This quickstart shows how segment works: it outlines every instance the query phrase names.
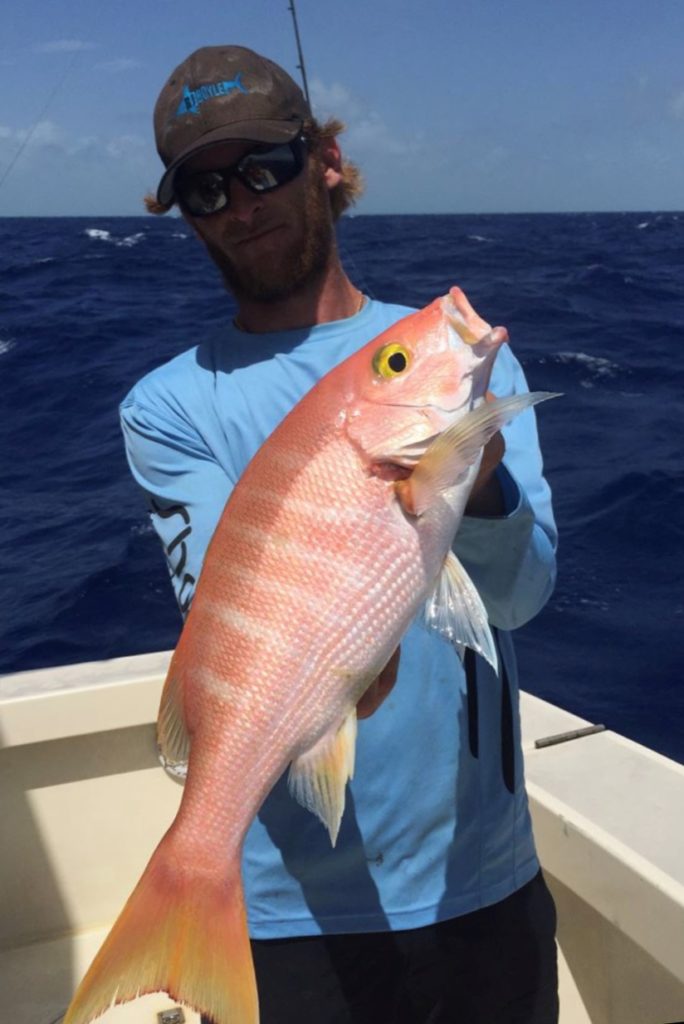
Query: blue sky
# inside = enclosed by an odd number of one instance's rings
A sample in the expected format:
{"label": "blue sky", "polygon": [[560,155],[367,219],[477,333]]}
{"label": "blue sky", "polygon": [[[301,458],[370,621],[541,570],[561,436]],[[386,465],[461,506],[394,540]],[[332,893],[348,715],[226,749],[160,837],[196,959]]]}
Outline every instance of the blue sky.
{"label": "blue sky", "polygon": [[[487,212],[684,209],[684,0],[545,0],[337,0],[298,0],[297,11],[315,112],[336,114],[349,124],[342,144],[365,172],[367,191],[359,213]],[[161,170],[152,139],[151,113],[166,75],[194,48],[207,44],[238,43],[258,49],[298,76],[292,21],[286,0],[203,0],[195,4],[156,0],[5,0],[0,55],[3,100],[0,120],[0,215],[120,215],[142,213],[141,196],[156,185]]]}

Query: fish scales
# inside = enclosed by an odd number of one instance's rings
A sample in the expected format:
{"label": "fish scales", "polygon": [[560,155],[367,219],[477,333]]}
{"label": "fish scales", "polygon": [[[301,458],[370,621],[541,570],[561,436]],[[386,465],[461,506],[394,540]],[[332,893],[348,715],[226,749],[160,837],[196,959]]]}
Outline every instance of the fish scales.
{"label": "fish scales", "polygon": [[[251,615],[252,624],[261,620],[268,625],[268,642],[248,649],[244,644],[237,652],[225,638],[202,657],[219,658],[230,679],[252,680],[255,672],[268,673],[271,697],[281,684],[284,692],[279,709],[302,696],[314,700],[318,673],[335,672],[356,659],[355,639],[362,635],[361,654],[366,655],[375,617],[384,613],[383,603],[396,606],[398,585],[415,586],[405,572],[415,561],[406,543],[394,536],[395,516],[386,512],[386,483],[359,473],[358,456],[346,443],[329,444],[308,463],[293,482],[277,476],[269,492],[280,495],[279,502],[257,503],[250,489],[244,491],[244,504],[238,500],[224,521],[227,533],[239,541],[243,525],[262,533],[263,547],[252,546],[252,568],[259,572],[248,596],[242,593],[241,581],[231,575],[231,566],[224,563],[204,591],[202,608],[215,602]],[[344,509],[334,532],[325,523],[316,527],[297,513],[299,503]],[[269,586],[274,579],[287,587],[291,600],[284,605]],[[296,690],[292,684],[292,665],[298,665],[304,649],[308,656]],[[195,618],[195,633],[204,638],[207,634],[200,614]],[[257,664],[239,663],[238,655],[243,649]],[[272,665],[274,637],[281,637],[276,663]],[[377,493],[374,505],[369,500],[369,491]],[[304,608],[293,600],[299,592]],[[226,543],[219,531],[215,543]],[[271,466],[266,462],[267,477],[271,475]],[[260,580],[269,581],[262,590]]]}

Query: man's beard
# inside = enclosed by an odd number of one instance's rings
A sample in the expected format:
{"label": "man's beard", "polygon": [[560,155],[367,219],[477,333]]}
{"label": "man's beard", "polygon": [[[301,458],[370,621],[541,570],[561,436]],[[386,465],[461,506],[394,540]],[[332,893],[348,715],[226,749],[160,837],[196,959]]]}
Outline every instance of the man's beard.
{"label": "man's beard", "polygon": [[275,303],[289,298],[303,287],[322,276],[328,264],[333,249],[334,231],[331,220],[327,190],[318,167],[314,164],[306,193],[300,222],[301,234],[277,254],[268,254],[259,261],[258,265],[238,264],[219,247],[211,243],[205,243],[212,258],[220,270],[226,286],[238,300],[245,299],[269,303]]}

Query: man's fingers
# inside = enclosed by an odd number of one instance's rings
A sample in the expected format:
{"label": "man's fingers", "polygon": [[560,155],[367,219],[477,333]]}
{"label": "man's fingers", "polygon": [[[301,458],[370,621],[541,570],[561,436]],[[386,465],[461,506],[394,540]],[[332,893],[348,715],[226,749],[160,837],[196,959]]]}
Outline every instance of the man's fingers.
{"label": "man's fingers", "polygon": [[391,691],[396,681],[400,655],[400,649],[398,646],[385,667],[377,678],[368,688],[357,704],[357,717],[360,719],[368,717],[373,714],[386,698]]}

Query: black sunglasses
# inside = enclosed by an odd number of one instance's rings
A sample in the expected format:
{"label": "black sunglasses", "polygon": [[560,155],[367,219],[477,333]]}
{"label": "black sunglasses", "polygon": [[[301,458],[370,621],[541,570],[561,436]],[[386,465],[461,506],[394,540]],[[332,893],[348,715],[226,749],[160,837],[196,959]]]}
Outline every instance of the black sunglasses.
{"label": "black sunglasses", "polygon": [[249,152],[233,165],[224,168],[178,174],[174,187],[175,196],[182,207],[193,217],[207,216],[228,208],[230,204],[230,181],[234,176],[249,190],[256,194],[270,192],[292,181],[302,171],[306,146],[305,139],[301,136],[288,143],[271,146],[259,146]]}

